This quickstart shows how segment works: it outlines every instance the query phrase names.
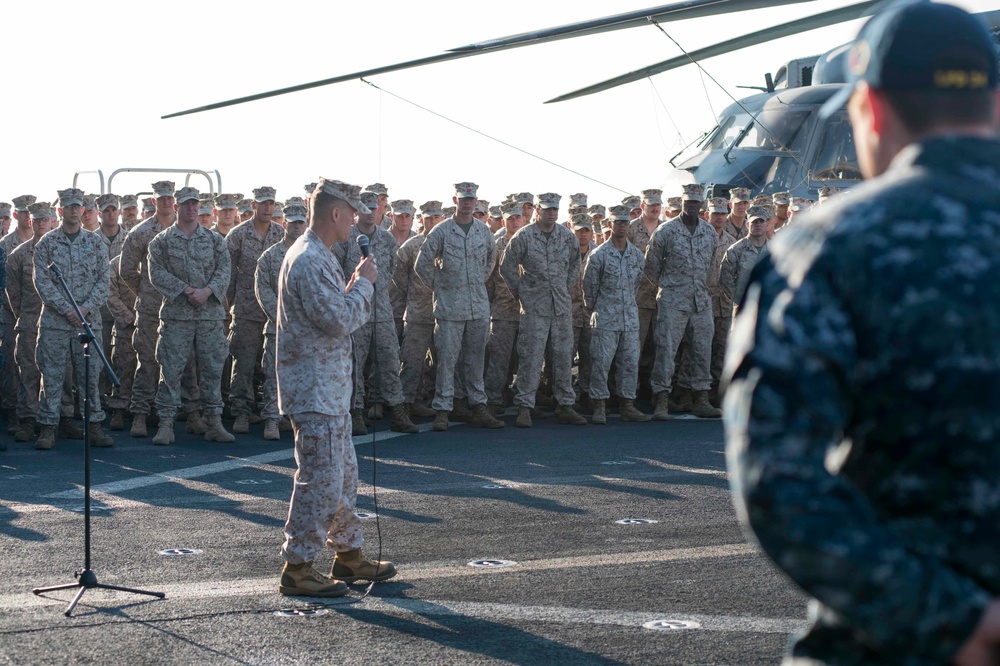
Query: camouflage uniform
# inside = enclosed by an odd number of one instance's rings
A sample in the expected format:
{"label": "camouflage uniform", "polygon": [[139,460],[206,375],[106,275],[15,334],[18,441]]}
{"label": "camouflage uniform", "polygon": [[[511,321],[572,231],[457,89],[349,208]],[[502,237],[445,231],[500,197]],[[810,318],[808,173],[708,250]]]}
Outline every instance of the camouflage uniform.
{"label": "camouflage uniform", "polygon": [[[655,341],[655,333],[657,317],[657,287],[655,282],[651,282],[645,279],[640,279],[636,292],[636,300],[639,311],[639,338],[640,352],[645,347],[648,334],[653,331]],[[639,251],[644,254],[652,236],[647,229],[640,216],[629,223],[628,238],[629,242],[636,246]],[[664,223],[660,220],[658,228]]]}
{"label": "camouflage uniform", "polygon": [[738,241],[726,250],[721,268],[719,280],[719,286],[721,290],[733,304],[733,315],[737,314],[739,304],[742,300],[747,288],[752,270],[756,264],[769,254],[769,244],[767,239],[760,248],[751,244],[749,236]]}
{"label": "camouflage uniform", "polygon": [[340,264],[313,229],[308,229],[289,249],[280,270],[276,334],[279,412],[290,415],[295,433],[295,456],[298,463],[282,549],[283,558],[292,565],[314,561],[325,544],[340,552],[362,547],[363,541],[360,521],[354,513],[357,479],[357,464],[351,439],[352,353],[351,333],[369,319],[374,286],[364,278],[356,280],[350,292],[345,294],[345,279]]}
{"label": "camouflage uniform", "polygon": [[36,418],[40,385],[40,377],[35,359],[35,349],[42,302],[34,286],[33,279],[33,260],[35,240],[30,239],[15,248],[6,261],[6,303],[17,318],[15,323],[16,341],[14,351],[14,358],[5,358],[4,362],[19,365],[16,415],[18,419]]}
{"label": "camouflage uniform", "polygon": [[[115,319],[107,304],[101,309],[103,343],[103,349],[106,357],[110,360],[113,352],[112,346],[113,340],[113,328]],[[104,244],[107,251],[107,257],[109,261],[120,255],[127,233],[123,226],[119,225],[119,231],[113,239],[106,237],[103,232],[103,225],[95,233]],[[113,386],[102,366],[100,383],[102,395],[109,395]]]}
{"label": "camouflage uniform", "polygon": [[[363,408],[365,402],[364,379],[364,369],[370,354],[375,350],[372,389],[388,406],[396,406],[404,402],[399,374],[400,368],[400,349],[396,332],[390,293],[390,285],[393,279],[399,246],[392,234],[377,226],[370,241],[370,255],[374,258],[379,274],[373,298],[373,317],[352,334],[354,345],[354,408]],[[334,244],[333,251],[340,262],[345,275],[352,275],[362,259],[357,240],[361,233],[358,227],[353,226],[348,242]],[[377,317],[377,331],[374,321]]]}
{"label": "camouflage uniform", "polygon": [[110,281],[110,268],[103,242],[94,233],[81,229],[75,240],[71,240],[60,227],[44,235],[36,244],[33,259],[33,281],[43,304],[39,321],[39,331],[36,346],[36,361],[41,377],[38,417],[38,424],[56,426],[60,417],[59,408],[68,367],[67,360],[72,359],[79,396],[86,395],[91,404],[90,421],[100,423],[105,419],[98,388],[101,365],[97,354],[90,354],[90,383],[86,386],[83,349],[77,338],[82,328],[71,325],[65,316],[72,308],[58,282],[48,268],[53,263],[60,268],[64,279],[79,306],[88,310],[88,320],[96,336],[100,336],[101,324],[100,310],[107,301]]}
{"label": "camouflage uniform", "polygon": [[[515,351],[520,319],[520,302],[510,291],[500,274],[498,260],[487,284],[491,311],[491,329],[488,350],[488,362],[484,380],[488,403],[501,406],[505,402],[503,392],[510,384],[516,369],[516,356]],[[501,259],[509,241],[506,229],[500,229],[494,236],[497,257]]]}
{"label": "camouflage uniform", "polygon": [[727,234],[739,240],[747,236],[749,229],[748,220],[744,219],[743,227],[737,227],[735,224],[731,215],[728,215],[726,221],[723,226],[723,235]]}
{"label": "camouflage uniform", "polygon": [[517,345],[518,361],[516,405],[531,408],[535,407],[535,395],[540,381],[543,358],[547,341],[551,346],[553,369],[553,395],[560,406],[573,406],[576,398],[572,385],[573,312],[570,292],[579,281],[580,265],[579,241],[573,232],[561,224],[556,224],[552,232],[546,235],[536,223],[521,228],[510,241],[501,261],[500,272],[511,293],[521,300],[521,317]]}
{"label": "camouflage uniform", "polygon": [[232,312],[232,325],[229,336],[230,354],[233,358],[230,388],[230,402],[232,414],[236,417],[249,414],[254,404],[253,374],[257,361],[263,351],[266,316],[257,301],[254,292],[254,277],[258,260],[264,251],[282,240],[284,233],[283,227],[272,221],[263,239],[256,231],[253,218],[233,228],[225,238],[232,263],[230,282],[227,292],[227,300]]}
{"label": "camouflage uniform", "polygon": [[[713,262],[713,268],[709,276],[708,285],[709,291],[712,301],[712,308],[714,324],[714,331],[712,341],[710,370],[712,381],[713,389],[718,386],[722,372],[723,364],[728,337],[732,321],[732,299],[719,287],[719,281],[722,263],[727,249],[739,239],[731,235],[724,228],[719,238]],[[691,375],[689,355],[685,360],[680,373],[680,381],[685,384],[689,384]]]}
{"label": "camouflage uniform", "polygon": [[393,277],[394,288],[406,295],[405,302],[403,340],[400,354],[401,358],[400,381],[405,403],[410,404],[417,401],[424,376],[425,361],[432,346],[434,329],[433,302],[433,292],[417,277],[414,268],[419,253],[426,239],[426,235],[418,235],[404,243],[399,249]]}
{"label": "camouflage uniform", "polygon": [[587,306],[593,312],[590,319],[592,372],[590,380],[589,394],[592,399],[605,400],[611,397],[608,388],[608,376],[613,360],[616,364],[616,390],[620,397],[631,400],[636,398],[640,349],[639,344],[639,310],[634,295],[642,277],[643,255],[634,244],[628,242],[624,253],[620,253],[609,240],[591,253],[584,271],[583,290]]}
{"label": "camouflage uniform", "polygon": [[120,275],[120,254],[110,261],[111,278],[109,295],[107,304],[113,316],[113,344],[110,362],[120,381],[120,386],[113,388],[107,405],[112,409],[128,410],[132,394],[132,388],[137,362],[136,353],[132,342],[136,326],[136,296],[128,287]]}
{"label": "camouflage uniform", "polygon": [[265,251],[258,260],[255,276],[255,295],[260,306],[267,316],[267,320],[264,331],[264,346],[262,368],[264,378],[263,387],[263,402],[261,410],[262,420],[280,419],[277,402],[277,387],[275,345],[278,297],[278,277],[281,265],[288,248],[283,241],[273,245]]}
{"label": "camouflage uniform", "polygon": [[935,138],[910,146],[898,155],[884,175],[852,191],[849,201],[829,201],[781,234],[771,246],[771,257],[759,264],[731,334],[726,373],[732,377],[726,396],[727,457],[738,514],[767,554],[813,599],[809,606],[810,623],[790,648],[796,663],[885,664],[949,664],[1000,590],[998,514],[1000,510],[1000,423],[995,386],[1000,385],[1000,258],[997,216],[1000,206],[1000,141],[972,136]]}
{"label": "camouflage uniform", "polygon": [[645,254],[644,272],[647,279],[659,284],[657,330],[657,346],[651,382],[653,393],[669,392],[675,368],[675,357],[686,332],[691,331],[691,367],[690,388],[696,391],[708,391],[711,387],[711,345],[714,329],[711,299],[707,285],[717,244],[719,240],[717,233],[709,224],[699,219],[693,231],[689,231],[679,216],[660,226],[654,234]]}
{"label": "camouflage uniform", "polygon": [[589,391],[592,364],[591,353],[591,332],[590,321],[592,312],[585,302],[583,287],[583,269],[596,246],[592,242],[586,253],[580,254],[580,278],[571,290],[571,297],[573,309],[573,328],[574,332],[573,355],[578,358],[578,385],[582,395],[587,395]]}
{"label": "camouflage uniform", "polygon": [[[0,407],[4,410],[12,410],[16,408],[19,388],[19,364],[14,362],[16,350],[15,316],[5,298],[0,307],[0,352],[5,360],[0,369]],[[10,258],[12,251],[23,242],[18,235],[16,228],[0,239],[0,250],[6,258]]]}
{"label": "camouflage uniform", "polygon": [[463,385],[471,407],[487,403],[484,381],[485,348],[488,340],[490,311],[486,283],[495,261],[495,245],[493,237],[486,225],[474,219],[466,233],[452,217],[436,225],[427,236],[415,264],[416,275],[433,291],[433,311],[435,319],[434,340],[437,369],[435,397],[432,406],[435,410],[450,412],[453,407],[456,367],[461,372]]}
{"label": "camouflage uniform", "polygon": [[[203,411],[206,416],[222,415],[221,374],[226,355],[224,335],[220,325],[224,318],[224,293],[229,284],[231,267],[226,241],[219,235],[199,225],[189,239],[175,224],[154,237],[149,244],[149,275],[151,283],[161,295],[159,340],[156,349],[156,359],[160,365],[160,377],[156,400],[157,411],[163,419],[174,419],[181,402],[181,380],[192,356],[196,359]],[[183,291],[187,287],[212,289],[212,293],[203,305],[192,305]]]}

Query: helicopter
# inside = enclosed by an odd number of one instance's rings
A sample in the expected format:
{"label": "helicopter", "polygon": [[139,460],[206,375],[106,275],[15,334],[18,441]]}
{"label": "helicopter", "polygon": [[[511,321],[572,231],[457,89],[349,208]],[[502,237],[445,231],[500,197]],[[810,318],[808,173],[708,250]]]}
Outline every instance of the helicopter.
{"label": "helicopter", "polygon": [[[728,196],[730,188],[745,187],[757,194],[790,192],[792,196],[816,199],[822,187],[848,189],[862,180],[846,110],[820,119],[819,108],[846,84],[844,63],[849,51],[849,43],[818,55],[790,60],[765,79],[757,94],[737,100],[723,110],[713,127],[668,161],[673,170],[667,177],[667,182],[695,182],[707,184],[710,196]],[[805,4],[816,0],[687,0],[679,2],[507,36],[453,48],[435,55],[233,99],[165,115],[163,119],[212,110],[309,89],[447,61],[587,35],[646,26],[660,27],[663,23],[785,5]],[[561,103],[598,93],[693,63],[703,71],[700,60],[807,31],[872,15],[884,0],[866,0],[743,35],[555,97],[545,103]],[[979,13],[995,37],[1000,36],[1000,10]]]}

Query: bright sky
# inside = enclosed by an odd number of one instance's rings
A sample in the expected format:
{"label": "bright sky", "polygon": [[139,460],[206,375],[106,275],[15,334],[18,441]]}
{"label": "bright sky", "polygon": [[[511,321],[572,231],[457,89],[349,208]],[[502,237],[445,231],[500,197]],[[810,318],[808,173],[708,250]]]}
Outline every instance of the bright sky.
{"label": "bright sky", "polygon": [[[222,173],[222,191],[250,194],[254,187],[274,185],[280,199],[303,195],[302,186],[321,175],[363,185],[378,181],[388,184],[390,199],[450,200],[453,183],[470,180],[480,184],[480,197],[498,203],[507,193],[519,191],[569,193],[588,192],[591,203],[616,204],[624,194],[662,185],[671,169],[666,160],[708,128],[730,98],[753,94],[735,86],[763,85],[764,77],[789,59],[819,54],[854,38],[860,21],[827,28],[704,61],[703,65],[726,89],[719,89],[690,66],[596,95],[548,106],[542,102],[559,94],[681,54],[675,46],[652,26],[528,47],[374,77],[372,82],[392,93],[604,183],[594,182],[523,154],[439,118],[357,81],[163,121],[161,115],[221,100],[430,55],[476,41],[649,7],[667,0],[508,0],[502,3],[471,3],[467,0],[368,0],[361,3],[254,0],[239,3],[177,0],[166,5],[125,0],[39,1],[5,6],[6,40],[5,88],[14,92],[3,113],[5,159],[0,166],[0,201],[28,192],[49,200],[80,171],[141,167],[194,168]],[[667,24],[665,28],[687,51],[845,4],[842,0],[817,0],[809,3]],[[119,194],[148,190],[156,175],[121,174],[110,188]],[[1000,8],[1000,0],[958,0],[954,3],[976,12]],[[81,175],[80,188],[98,193],[97,176]],[[205,191],[207,183],[199,177],[190,184]]]}

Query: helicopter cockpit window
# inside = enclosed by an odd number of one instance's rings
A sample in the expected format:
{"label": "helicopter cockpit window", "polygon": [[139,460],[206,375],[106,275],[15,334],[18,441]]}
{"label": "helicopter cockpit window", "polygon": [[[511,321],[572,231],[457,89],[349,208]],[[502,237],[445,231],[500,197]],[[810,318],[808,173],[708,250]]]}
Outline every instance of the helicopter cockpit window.
{"label": "helicopter cockpit window", "polygon": [[857,167],[857,158],[853,135],[847,112],[842,111],[829,119],[821,135],[821,139],[812,159],[810,165],[813,181],[850,180],[862,180],[862,175]]}
{"label": "helicopter cockpit window", "polygon": [[782,109],[762,111],[752,126],[737,143],[737,148],[764,150],[781,150],[785,148],[794,148],[797,139],[811,111],[807,109],[800,110]]}

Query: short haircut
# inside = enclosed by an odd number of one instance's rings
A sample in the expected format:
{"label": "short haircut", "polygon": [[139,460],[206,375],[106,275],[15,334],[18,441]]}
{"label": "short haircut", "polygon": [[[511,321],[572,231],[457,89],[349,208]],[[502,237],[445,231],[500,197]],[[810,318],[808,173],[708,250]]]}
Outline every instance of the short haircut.
{"label": "short haircut", "polygon": [[995,105],[995,92],[992,88],[962,93],[951,91],[882,91],[888,102],[900,119],[905,129],[912,134],[921,135],[941,125],[959,126],[988,125],[994,123]]}
{"label": "short haircut", "polygon": [[324,217],[333,206],[338,202],[347,203],[329,194],[320,188],[317,188],[313,194],[312,201],[313,219],[318,219]]}

